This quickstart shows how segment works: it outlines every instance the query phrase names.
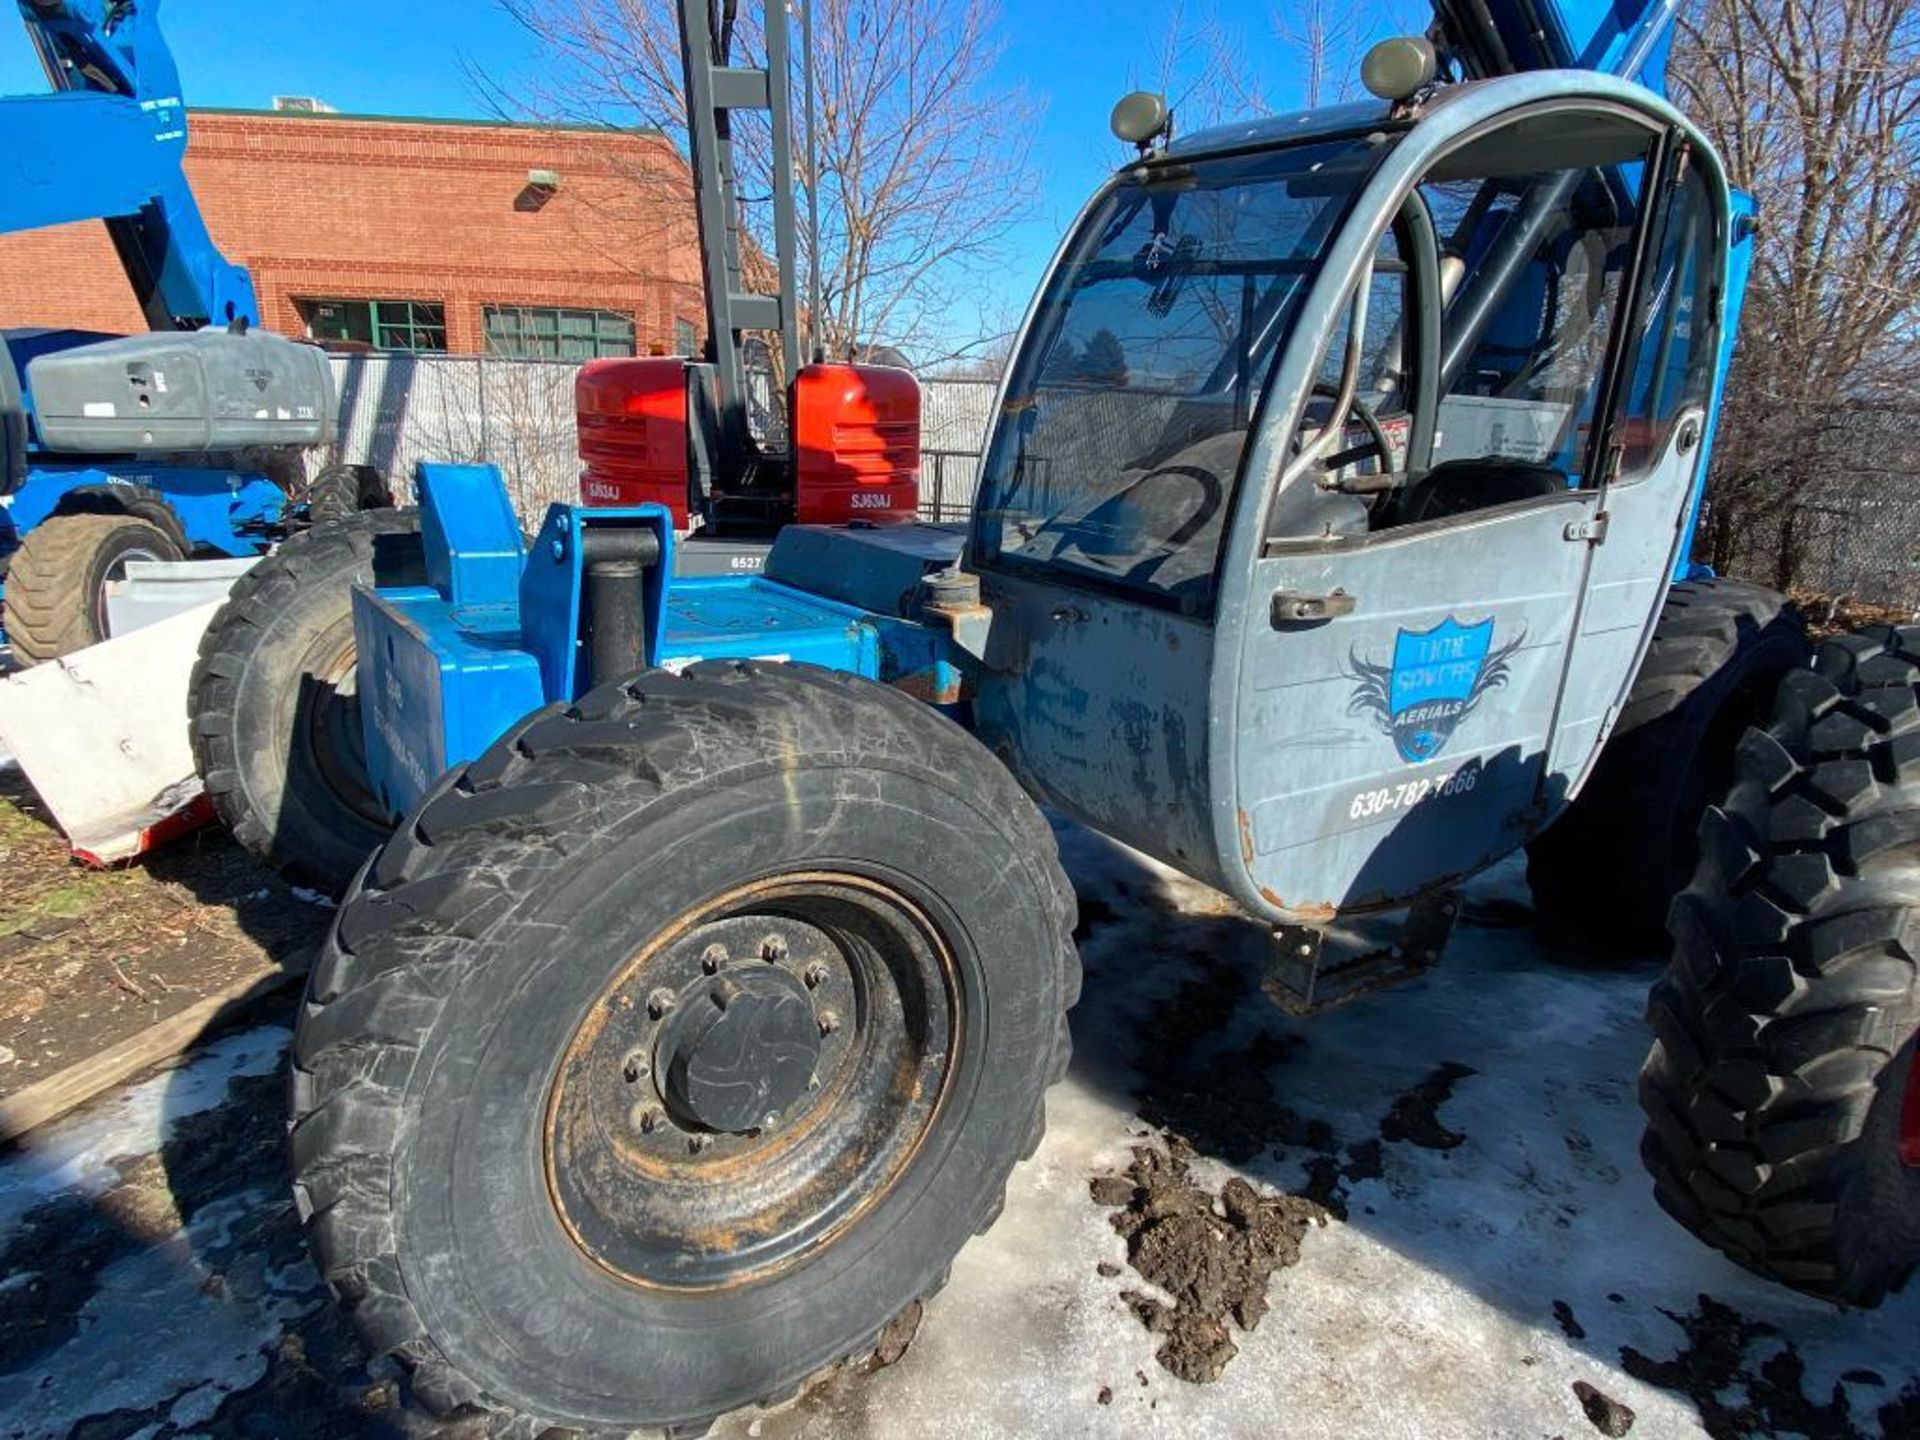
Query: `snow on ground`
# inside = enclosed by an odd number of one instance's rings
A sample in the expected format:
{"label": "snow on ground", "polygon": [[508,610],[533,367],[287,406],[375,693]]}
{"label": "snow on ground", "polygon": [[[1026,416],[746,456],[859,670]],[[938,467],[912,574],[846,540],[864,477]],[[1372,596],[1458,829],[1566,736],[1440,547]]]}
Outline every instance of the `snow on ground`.
{"label": "snow on ground", "polygon": [[[1581,1379],[1637,1411],[1636,1437],[1709,1434],[1694,1402],[1623,1372],[1622,1346],[1666,1362],[1688,1347],[1680,1324],[1706,1294],[1780,1333],[1756,1341],[1743,1359],[1750,1374],[1790,1341],[1806,1365],[1804,1393],[1826,1407],[1843,1371],[1854,1426],[1824,1433],[1878,1435],[1875,1412],[1920,1378],[1920,1283],[1876,1312],[1845,1314],[1753,1277],[1695,1241],[1657,1209],[1637,1157],[1640,1124],[1633,1086],[1648,1043],[1640,1013],[1657,965],[1604,971],[1547,952],[1532,927],[1459,929],[1439,969],[1419,981],[1298,1023],[1259,1003],[1239,1007],[1224,1046],[1263,1028],[1306,1041],[1272,1070],[1274,1102],[1330,1123],[1343,1142],[1369,1139],[1397,1099],[1447,1061],[1473,1067],[1438,1114],[1465,1141],[1452,1150],[1386,1143],[1380,1178],[1348,1182],[1349,1220],[1308,1234],[1301,1263],[1274,1275],[1269,1314],[1214,1385],[1188,1385],[1159,1368],[1150,1336],[1118,1297],[1141,1284],[1087,1186],[1090,1176],[1120,1169],[1143,1127],[1135,1112],[1139,1059],[1191,969],[1181,932],[1197,930],[1243,965],[1258,964],[1257,938],[1216,914],[1218,900],[1178,876],[1082,831],[1062,836],[1085,913],[1104,903],[1115,917],[1086,936],[1087,992],[1075,1014],[1076,1066],[1050,1099],[1048,1139],[1016,1176],[1002,1221],[963,1253],[907,1355],[891,1369],[815,1392],[781,1413],[731,1419],[716,1433],[731,1437],[984,1437],[1064,1434],[1190,1437],[1534,1437],[1595,1435],[1571,1387]],[[1302,1188],[1304,1155],[1211,1167],[1273,1187]],[[1527,901],[1516,861],[1477,881],[1469,896],[1483,912]],[[1561,1300],[1585,1338],[1571,1339],[1554,1316]],[[1742,1378],[1722,1398],[1737,1406]]]}
{"label": "snow on ground", "polygon": [[[1259,994],[1260,937],[1206,892],[1084,831],[1062,836],[1082,900],[1087,989],[1074,1020],[1076,1063],[1049,1101],[1049,1138],[1015,1177],[1000,1224],[964,1251],[906,1355],[888,1369],[830,1377],[783,1410],[728,1418],[721,1437],[965,1437],[1163,1434],[1176,1437],[1576,1437],[1595,1434],[1571,1388],[1582,1380],[1636,1411],[1635,1437],[1786,1433],[1879,1436],[1879,1411],[1920,1381],[1920,1284],[1875,1313],[1844,1314],[1753,1278],[1696,1243],[1655,1208],[1638,1161],[1633,1081],[1647,1043],[1640,1011],[1654,965],[1609,972],[1553,952],[1523,920],[1524,888],[1511,864],[1475,884],[1468,923],[1430,976],[1302,1023],[1285,1018]],[[334,1326],[296,1242],[278,1176],[271,1079],[287,1035],[275,1028],[223,1040],[181,1069],[132,1088],[0,1162],[0,1241],[14,1270],[0,1280],[0,1318],[13,1294],[59,1281],[32,1268],[39,1225],[52,1246],[94,1208],[117,1225],[111,1242],[82,1249],[78,1287],[26,1341],[0,1326],[0,1436],[23,1440],[71,1436],[394,1434],[401,1420],[368,1397],[393,1387]],[[1175,1380],[1120,1293],[1144,1287],[1087,1182],[1120,1168],[1149,1129],[1142,1112],[1195,1137],[1194,1175],[1211,1187],[1237,1173],[1264,1187],[1325,1192],[1329,1164],[1347,1216],[1308,1233],[1300,1263],[1273,1276],[1270,1313],[1213,1385]],[[1271,1083],[1271,1112],[1325,1125],[1314,1144],[1245,1137],[1267,1117],[1266,1092],[1233,1089],[1249,1073]],[[1424,1144],[1381,1136],[1381,1121],[1420,1094],[1440,1129]],[[172,1194],[185,1228],[125,1208],[140,1181]],[[1196,1054],[1222,1086],[1155,1095]],[[1703,1313],[1743,1331],[1718,1351],[1698,1337]],[[1635,1377],[1693,1378],[1691,1396]],[[1421,1090],[1449,1062],[1474,1073]],[[162,1148],[164,1165],[133,1164]]]}

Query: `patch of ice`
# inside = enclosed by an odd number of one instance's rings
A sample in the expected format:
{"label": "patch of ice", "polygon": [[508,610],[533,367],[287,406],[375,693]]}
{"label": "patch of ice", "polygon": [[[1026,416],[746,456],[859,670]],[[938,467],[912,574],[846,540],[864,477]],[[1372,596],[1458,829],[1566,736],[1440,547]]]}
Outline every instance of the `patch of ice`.
{"label": "patch of ice", "polygon": [[231,1079],[266,1074],[276,1068],[291,1037],[285,1026],[267,1026],[218,1039],[177,1068],[116,1092],[82,1111],[26,1135],[15,1152],[0,1162],[0,1242],[29,1210],[66,1190],[96,1196],[119,1182],[113,1160],[156,1153],[182,1118],[216,1107],[225,1099]]}
{"label": "patch of ice", "polygon": [[201,1248],[210,1234],[224,1235],[263,1204],[280,1202],[255,1192],[214,1202],[196,1216],[193,1237],[180,1231],[101,1270],[96,1290],[79,1314],[75,1336],[40,1365],[0,1378],[0,1413],[6,1414],[9,1440],[62,1440],[86,1417],[166,1407],[169,1422],[179,1429],[202,1423],[215,1413],[226,1396],[257,1384],[268,1369],[266,1350],[304,1307],[288,1298],[267,1294],[244,1300],[217,1279]]}

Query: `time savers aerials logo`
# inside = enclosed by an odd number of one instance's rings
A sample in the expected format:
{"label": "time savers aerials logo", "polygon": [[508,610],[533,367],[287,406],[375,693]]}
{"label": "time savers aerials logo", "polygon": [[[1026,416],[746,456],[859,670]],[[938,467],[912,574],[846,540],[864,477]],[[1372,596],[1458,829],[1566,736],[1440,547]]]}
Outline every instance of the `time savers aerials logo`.
{"label": "time savers aerials logo", "polygon": [[1509,660],[1525,640],[1525,632],[1494,649],[1495,619],[1491,617],[1466,624],[1451,615],[1427,631],[1397,631],[1390,665],[1362,659],[1357,648],[1350,652],[1348,676],[1357,682],[1347,708],[1349,714],[1370,716],[1393,741],[1400,756],[1412,764],[1434,759],[1445,747],[1456,730],[1490,692],[1506,686]]}

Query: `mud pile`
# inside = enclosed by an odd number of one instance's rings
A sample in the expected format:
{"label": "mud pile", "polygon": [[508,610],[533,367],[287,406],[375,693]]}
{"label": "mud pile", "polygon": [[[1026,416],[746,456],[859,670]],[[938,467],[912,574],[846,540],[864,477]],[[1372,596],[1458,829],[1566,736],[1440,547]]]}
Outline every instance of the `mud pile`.
{"label": "mud pile", "polygon": [[1202,1384],[1216,1380],[1239,1350],[1229,1333],[1229,1323],[1251,1333],[1268,1311],[1267,1288],[1274,1271],[1298,1263],[1305,1232],[1328,1219],[1324,1208],[1311,1200],[1289,1195],[1265,1196],[1242,1178],[1231,1178],[1216,1196],[1195,1182],[1189,1173],[1193,1149],[1176,1137],[1167,1143],[1135,1146],[1125,1172],[1093,1179],[1090,1188],[1095,1203],[1116,1208],[1109,1222],[1126,1240],[1131,1267],[1172,1301],[1131,1289],[1121,1296],[1149,1331],[1164,1338],[1156,1353],[1160,1364],[1178,1378]]}

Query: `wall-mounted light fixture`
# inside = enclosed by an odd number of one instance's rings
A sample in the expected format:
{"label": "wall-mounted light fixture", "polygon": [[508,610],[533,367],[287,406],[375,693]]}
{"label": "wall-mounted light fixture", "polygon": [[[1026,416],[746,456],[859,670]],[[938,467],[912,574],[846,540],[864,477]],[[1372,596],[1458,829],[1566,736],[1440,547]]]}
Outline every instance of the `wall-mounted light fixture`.
{"label": "wall-mounted light fixture", "polygon": [[526,185],[516,198],[514,209],[525,212],[539,211],[562,189],[563,177],[557,170],[536,168],[527,172]]}

